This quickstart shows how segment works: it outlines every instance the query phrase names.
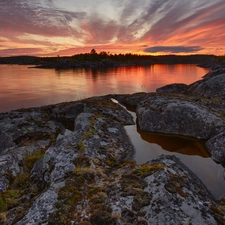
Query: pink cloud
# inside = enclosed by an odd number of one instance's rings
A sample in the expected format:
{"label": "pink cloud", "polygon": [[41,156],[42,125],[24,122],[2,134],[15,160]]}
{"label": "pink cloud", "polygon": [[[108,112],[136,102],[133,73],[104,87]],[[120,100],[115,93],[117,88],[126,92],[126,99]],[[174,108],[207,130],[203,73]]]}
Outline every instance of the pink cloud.
{"label": "pink cloud", "polygon": [[[199,46],[206,53],[218,48],[223,44],[225,37],[225,29],[224,25],[225,17],[225,0],[219,0],[210,1],[200,0],[191,1],[187,0],[180,1],[170,0],[162,1],[146,0],[138,1],[134,0],[124,1],[117,0],[113,1],[109,0],[105,0],[104,4],[108,3],[111,8],[111,12],[110,16],[104,11],[97,11],[95,7],[104,3],[102,0],[88,1],[88,6],[80,8],[80,5],[85,6],[85,1],[81,1],[77,4],[71,0],[64,0],[65,5],[62,9],[56,0],[45,0],[41,1],[29,0],[2,0],[0,3],[0,38],[1,45],[0,56],[13,52],[26,51],[32,54],[54,55],[58,53],[62,54],[86,49],[97,48],[104,50],[103,48],[110,48],[115,52],[123,51],[138,52],[144,51],[145,47],[139,46],[184,46],[188,47],[195,46]],[[61,43],[52,41],[53,37],[64,38],[70,37],[74,41]],[[31,39],[21,39],[22,35],[30,35]],[[32,35],[41,36],[40,41],[36,38],[32,40]],[[67,4],[74,7],[70,9]],[[37,46],[33,48],[32,45]]]}

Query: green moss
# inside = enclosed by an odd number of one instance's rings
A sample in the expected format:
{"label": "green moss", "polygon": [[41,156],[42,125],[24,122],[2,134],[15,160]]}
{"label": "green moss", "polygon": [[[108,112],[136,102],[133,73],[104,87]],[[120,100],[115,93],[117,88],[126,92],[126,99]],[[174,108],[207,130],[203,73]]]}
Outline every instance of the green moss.
{"label": "green moss", "polygon": [[90,161],[89,158],[84,155],[80,155],[74,159],[73,162],[77,168],[80,167],[80,168],[85,167],[90,167],[91,163],[90,165]]}
{"label": "green moss", "polygon": [[93,136],[94,135],[98,134],[98,131],[95,130],[94,127],[96,120],[96,119],[101,117],[101,115],[100,114],[96,114],[96,115],[92,117],[89,128],[83,135],[78,145],[79,151],[80,152],[82,153],[85,152],[85,148],[84,141]]}
{"label": "green moss", "polygon": [[26,172],[24,173],[22,173],[16,176],[14,181],[12,185],[11,184],[12,189],[16,189],[23,190],[27,189],[32,186],[31,185],[31,184],[29,180],[30,174]]}
{"label": "green moss", "polygon": [[92,196],[91,198],[91,202],[94,204],[102,204],[106,203],[106,202],[108,198],[107,194],[104,192],[98,192],[98,193]]}
{"label": "green moss", "polygon": [[150,205],[152,197],[151,194],[150,194],[147,192],[141,192],[137,194],[134,197],[132,205],[133,210],[138,211],[143,207],[146,206]]}
{"label": "green moss", "polygon": [[135,195],[140,193],[148,185],[147,182],[135,175],[124,175],[122,178],[122,196],[135,196]]}
{"label": "green moss", "polygon": [[93,214],[92,215],[90,219],[91,225],[116,225],[116,219],[111,216],[111,214],[103,211],[98,211]]}
{"label": "green moss", "polygon": [[89,184],[94,182],[95,178],[95,173],[96,175],[97,170],[93,169],[89,167],[78,167],[74,170],[74,174],[81,178],[85,180],[85,182],[89,183]]}
{"label": "green moss", "polygon": [[111,167],[119,165],[118,164],[118,163],[114,157],[110,154],[107,154],[107,160],[105,161],[107,165]]}
{"label": "green moss", "polygon": [[83,142],[84,141],[80,141],[78,145],[78,148],[80,153],[84,153],[85,151],[85,146]]}
{"label": "green moss", "polygon": [[8,190],[4,193],[5,197],[5,200],[7,204],[9,209],[17,206],[21,204],[21,200],[20,199],[23,194],[23,191],[16,189],[14,190]]}
{"label": "green moss", "polygon": [[7,211],[8,207],[8,206],[5,200],[4,194],[1,190],[0,192],[0,213]]}
{"label": "green moss", "polygon": [[6,220],[6,213],[0,213],[0,224],[3,225],[7,225]]}
{"label": "green moss", "polygon": [[67,180],[65,186],[59,189],[58,194],[58,200],[55,206],[56,210],[49,217],[49,224],[60,224],[64,225],[71,224],[71,220],[73,220],[76,216],[76,208],[77,204],[81,201],[83,197],[81,189],[84,183],[84,179],[75,178],[75,180],[71,179]]}
{"label": "green moss", "polygon": [[65,186],[59,189],[58,194],[58,200],[55,206],[56,208],[55,212],[49,216],[49,224],[66,224],[71,224],[72,219],[73,220],[81,218],[80,217],[79,213],[77,211],[77,206],[82,203],[82,201],[87,194],[87,185],[93,183],[95,179],[96,170],[93,169],[82,164],[82,166],[81,167],[77,167],[71,175],[65,182]]}
{"label": "green moss", "polygon": [[87,196],[90,198],[91,198],[100,192],[103,192],[103,188],[98,186],[90,186],[89,185],[88,190]]}
{"label": "green moss", "polygon": [[[32,201],[32,198],[38,195],[39,191],[37,187],[33,185],[30,181],[30,172],[32,169],[35,162],[40,159],[44,156],[44,149],[39,149],[41,150],[37,151],[33,154],[27,154],[24,161],[21,169],[23,172],[14,177],[10,174],[6,175],[9,180],[10,184],[9,183],[9,187],[4,193],[4,200],[8,210],[16,207],[20,205],[21,209],[19,213],[21,214],[25,213],[26,209]],[[29,193],[30,198],[26,200],[24,200],[22,206],[21,203],[21,199],[25,197]]]}
{"label": "green moss", "polygon": [[164,186],[167,191],[171,193],[176,193],[183,197],[187,197],[188,195],[187,193],[182,190],[182,189],[185,185],[185,184],[187,181],[187,179],[179,175],[173,174],[171,174],[168,179]]}
{"label": "green moss", "polygon": [[27,154],[25,160],[24,166],[30,171],[31,171],[35,163],[36,162],[44,157],[45,151],[44,149],[39,149],[41,150],[36,151],[32,154]]}
{"label": "green moss", "polygon": [[220,215],[224,215],[222,210],[219,208],[221,207],[211,206],[211,210],[215,213]]}
{"label": "green moss", "polygon": [[107,108],[108,109],[121,109],[121,107],[117,104],[111,101],[111,99],[107,98],[101,98],[91,97],[93,98],[88,98],[83,100],[82,102],[86,103],[89,107],[93,108],[97,108],[99,110]]}
{"label": "green moss", "polygon": [[91,212],[92,214],[90,218],[90,221],[91,225],[114,225],[114,224],[116,225],[116,219],[112,214],[112,208],[104,204],[93,204],[92,207],[93,211]]}
{"label": "green moss", "polygon": [[163,164],[155,164],[151,165],[147,164],[142,164],[144,165],[141,165],[138,169],[134,171],[134,174],[138,176],[144,177],[148,176],[152,174],[158,170],[163,168],[167,165]]}
{"label": "green moss", "polygon": [[58,193],[59,196],[58,197],[59,200],[63,199],[63,204],[65,204],[69,206],[72,206],[77,204],[82,198],[82,194],[76,187],[72,186],[65,186],[61,188]]}

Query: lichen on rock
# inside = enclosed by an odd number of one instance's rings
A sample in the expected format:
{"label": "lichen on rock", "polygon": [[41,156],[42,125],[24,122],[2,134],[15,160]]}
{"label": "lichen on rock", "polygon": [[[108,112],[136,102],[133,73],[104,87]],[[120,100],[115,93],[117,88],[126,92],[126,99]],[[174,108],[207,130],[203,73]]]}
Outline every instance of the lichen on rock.
{"label": "lichen on rock", "polygon": [[[135,123],[131,115],[122,106],[111,101],[112,95],[100,97],[95,97],[75,102],[70,102],[36,108],[13,111],[0,115],[0,121],[2,142],[0,156],[0,182],[1,186],[0,195],[0,223],[4,225],[43,224],[79,224],[83,225],[124,224],[217,224],[217,220],[224,222],[222,206],[216,201],[201,181],[183,164],[174,156],[161,156],[141,165],[136,164],[133,160],[135,150],[123,126]],[[170,96],[139,93],[135,95],[114,96],[118,101],[133,102],[133,106],[138,105],[139,120],[149,126],[149,121],[145,119],[143,112],[148,110],[170,116],[171,126],[169,133],[177,126],[173,122],[171,110],[177,110],[178,105],[188,112],[192,112],[207,130],[200,132],[196,127],[188,131],[202,138],[211,136],[223,130],[224,121],[188,100],[183,101]],[[162,127],[164,122],[157,122]],[[209,129],[208,124],[214,126]]]}

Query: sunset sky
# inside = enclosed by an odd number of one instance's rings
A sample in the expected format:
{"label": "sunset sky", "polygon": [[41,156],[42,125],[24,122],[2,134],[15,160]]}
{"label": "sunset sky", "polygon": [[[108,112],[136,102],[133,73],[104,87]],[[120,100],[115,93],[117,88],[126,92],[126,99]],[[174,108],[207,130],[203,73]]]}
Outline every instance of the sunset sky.
{"label": "sunset sky", "polygon": [[206,54],[225,55],[225,0],[125,0],[0,0],[0,57],[15,55],[27,55],[44,56],[71,55],[82,53],[90,52],[93,47],[97,52],[104,51],[112,53],[126,53],[149,54],[157,55],[164,54]]}

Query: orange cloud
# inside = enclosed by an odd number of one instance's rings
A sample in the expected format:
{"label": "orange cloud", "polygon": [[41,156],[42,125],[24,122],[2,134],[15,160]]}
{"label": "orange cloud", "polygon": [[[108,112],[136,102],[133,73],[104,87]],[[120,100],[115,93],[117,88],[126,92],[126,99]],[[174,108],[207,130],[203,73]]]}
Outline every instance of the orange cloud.
{"label": "orange cloud", "polygon": [[[24,0],[12,0],[10,1],[1,1],[0,6],[0,56],[5,56],[18,54],[47,55],[69,55],[82,52],[89,52],[93,47],[99,51],[109,51],[112,53],[127,52],[144,54],[146,48],[153,48],[159,46],[165,46],[172,50],[181,46],[187,50],[191,50],[194,46],[198,46],[198,53],[211,54],[225,54],[224,44],[225,36],[225,29],[224,25],[225,17],[225,0],[216,0],[212,1],[200,0],[191,1],[187,0],[180,1],[168,0],[163,1],[143,0],[140,2],[135,0],[123,1],[117,0],[113,1],[109,0],[82,1],[66,0],[62,2],[54,0],[44,0],[40,2]],[[191,54],[196,52],[196,47],[192,51],[183,51]],[[164,51],[154,53],[157,54],[164,54]]]}

